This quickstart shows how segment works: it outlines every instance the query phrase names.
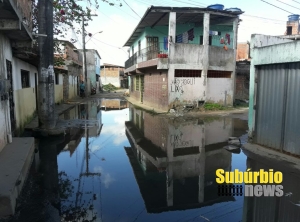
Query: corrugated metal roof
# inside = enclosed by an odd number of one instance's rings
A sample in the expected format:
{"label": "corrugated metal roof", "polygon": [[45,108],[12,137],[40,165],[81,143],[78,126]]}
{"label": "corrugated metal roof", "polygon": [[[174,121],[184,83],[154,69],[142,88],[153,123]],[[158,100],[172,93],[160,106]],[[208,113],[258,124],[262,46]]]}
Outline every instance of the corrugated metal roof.
{"label": "corrugated metal roof", "polygon": [[213,26],[213,24],[223,24],[227,22],[231,22],[241,14],[245,12],[233,12],[221,10],[215,10],[206,8],[192,7],[170,7],[154,6],[150,6],[147,10],[137,26],[129,38],[123,46],[131,46],[136,39],[143,32],[145,27],[164,26],[169,26],[169,15],[168,17],[169,12],[176,12],[177,14],[176,23],[179,24],[193,23],[198,23],[203,24],[203,14],[209,12],[210,14],[210,22]]}

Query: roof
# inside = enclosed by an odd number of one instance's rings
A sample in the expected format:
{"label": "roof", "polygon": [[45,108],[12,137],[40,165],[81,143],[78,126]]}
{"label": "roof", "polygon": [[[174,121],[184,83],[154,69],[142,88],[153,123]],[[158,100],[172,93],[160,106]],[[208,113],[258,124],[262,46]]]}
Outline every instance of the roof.
{"label": "roof", "polygon": [[216,10],[207,8],[191,7],[172,7],[154,6],[150,6],[147,10],[137,26],[129,38],[123,46],[131,46],[133,43],[140,35],[144,30],[145,27],[149,27],[153,28],[155,26],[169,26],[169,16],[167,16],[169,12],[177,12],[176,24],[184,24],[192,22],[196,23],[203,24],[203,14],[209,12],[211,20],[210,24],[214,25],[219,24],[223,24],[227,22],[231,22],[244,12],[240,11],[241,12],[234,12],[222,10]]}
{"label": "roof", "polygon": [[59,42],[64,42],[66,44],[70,45],[73,49],[77,49],[74,44],[69,41],[65,40],[55,39],[53,40]]}
{"label": "roof", "polygon": [[117,65],[105,63],[102,63],[104,64],[100,66],[102,67],[106,66],[109,67],[115,67],[124,68],[124,66]]}
{"label": "roof", "polygon": [[[98,55],[100,59],[102,59],[100,55],[96,49],[86,49],[86,51],[95,51],[97,55]],[[81,52],[84,50],[82,49],[76,49]]]}

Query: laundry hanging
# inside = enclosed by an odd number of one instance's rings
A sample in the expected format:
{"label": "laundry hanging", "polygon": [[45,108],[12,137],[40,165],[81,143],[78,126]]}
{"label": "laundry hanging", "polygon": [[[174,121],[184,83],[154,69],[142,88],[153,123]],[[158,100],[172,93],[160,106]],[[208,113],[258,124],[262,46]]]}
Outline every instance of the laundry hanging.
{"label": "laundry hanging", "polygon": [[191,42],[194,38],[194,28],[193,28],[189,30],[188,33],[188,40],[191,40]]}
{"label": "laundry hanging", "polygon": [[230,34],[227,33],[225,36],[225,37],[227,41],[228,45],[230,45]]}
{"label": "laundry hanging", "polygon": [[168,37],[164,37],[164,50],[168,50]]}
{"label": "laundry hanging", "polygon": [[176,36],[176,43],[182,43],[183,41],[183,36],[184,35],[180,34]]}
{"label": "laundry hanging", "polygon": [[188,37],[188,32],[184,32],[182,35],[182,43],[188,43],[188,42],[189,38],[188,40],[189,35]]}

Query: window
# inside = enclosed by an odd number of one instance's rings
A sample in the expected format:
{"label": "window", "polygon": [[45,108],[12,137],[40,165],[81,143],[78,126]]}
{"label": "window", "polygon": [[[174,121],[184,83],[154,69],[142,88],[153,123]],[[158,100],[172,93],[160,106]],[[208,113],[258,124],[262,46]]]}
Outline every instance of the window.
{"label": "window", "polygon": [[56,85],[59,85],[59,74],[57,73],[55,73],[55,81]]}
{"label": "window", "polygon": [[139,85],[140,87],[139,80],[140,79],[139,76],[136,76],[135,79],[135,90],[138,91],[139,91],[139,87],[140,89]]}
{"label": "window", "polygon": [[288,27],[287,28],[287,35],[292,35],[292,27],[290,26]]}
{"label": "window", "polygon": [[30,86],[30,80],[29,71],[21,70],[21,80],[22,88],[29,88]]}
{"label": "window", "polygon": [[229,71],[220,71],[212,70],[208,70],[207,77],[208,78],[231,78],[231,72]]}
{"label": "window", "polygon": [[174,77],[180,77],[193,78],[198,77],[200,78],[201,76],[201,72],[203,71],[199,70],[189,70],[175,69],[175,73]]}
{"label": "window", "polygon": [[141,52],[141,41],[139,39],[138,44],[138,56],[140,56]]}

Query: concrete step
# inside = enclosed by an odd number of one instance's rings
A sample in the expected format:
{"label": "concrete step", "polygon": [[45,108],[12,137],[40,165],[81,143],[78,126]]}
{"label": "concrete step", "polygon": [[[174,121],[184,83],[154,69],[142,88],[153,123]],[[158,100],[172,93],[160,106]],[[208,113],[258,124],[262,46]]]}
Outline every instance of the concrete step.
{"label": "concrete step", "polygon": [[34,137],[23,137],[21,138],[13,137],[12,143],[6,145],[0,153],[0,218],[12,215],[15,213],[16,200],[20,194],[25,181],[34,156]]}

